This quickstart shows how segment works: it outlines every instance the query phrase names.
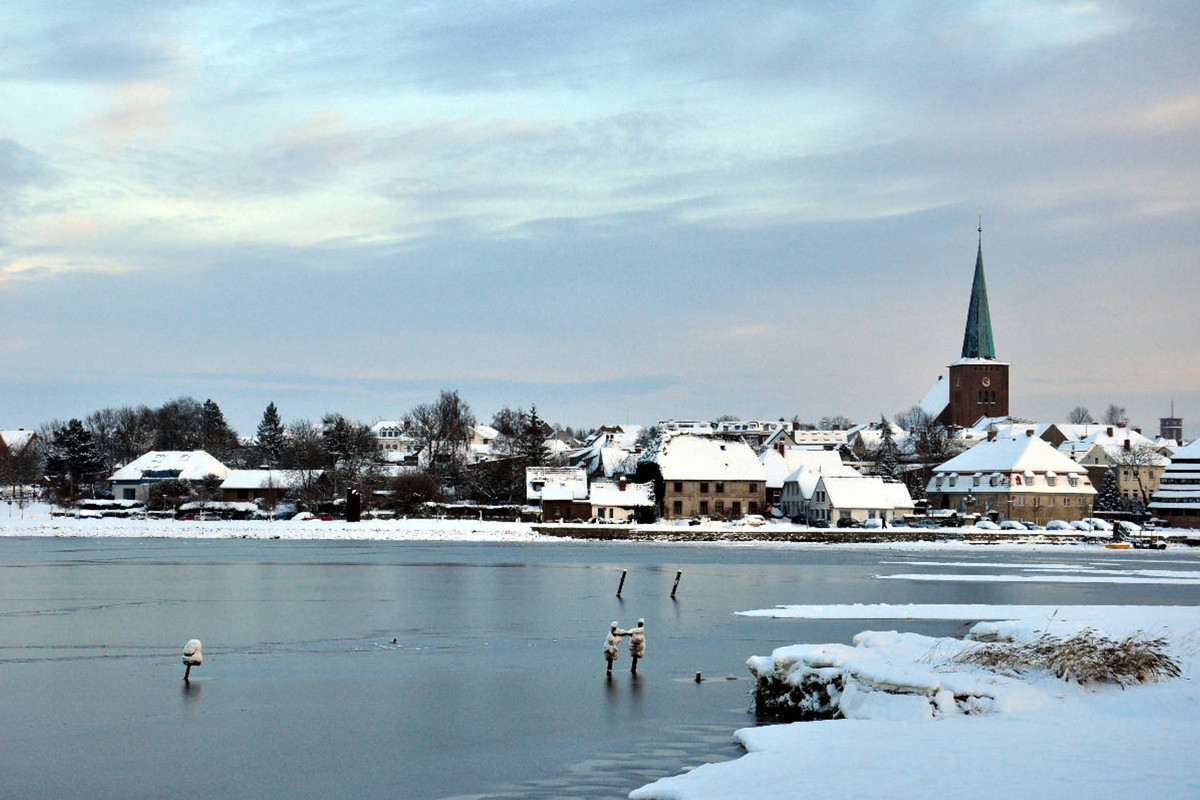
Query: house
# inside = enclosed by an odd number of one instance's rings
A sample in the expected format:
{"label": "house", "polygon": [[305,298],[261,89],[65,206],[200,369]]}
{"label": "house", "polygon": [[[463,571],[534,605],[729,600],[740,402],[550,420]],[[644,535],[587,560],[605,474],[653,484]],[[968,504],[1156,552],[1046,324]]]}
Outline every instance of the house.
{"label": "house", "polygon": [[421,445],[409,432],[410,424],[400,421],[380,421],[371,426],[371,432],[376,440],[378,450],[383,460],[393,463],[415,464]]}
{"label": "house", "polygon": [[838,477],[856,477],[861,474],[848,465],[844,464],[837,451],[797,451],[792,454],[792,463],[799,459],[801,464],[784,479],[780,500],[780,506],[784,515],[792,519],[812,520],[809,514],[811,501],[818,482],[823,475]]}
{"label": "house", "polygon": [[1200,439],[1176,451],[1160,478],[1158,487],[1149,506],[1150,512],[1166,521],[1171,527],[1190,528],[1200,528]]}
{"label": "house", "polygon": [[833,523],[845,519],[862,522],[868,519],[880,519],[884,521],[912,513],[914,505],[904,484],[886,481],[879,476],[845,475],[827,475],[821,474],[815,485],[808,511],[809,520],[819,520]]}
{"label": "house", "polygon": [[725,519],[738,519],[745,515],[762,513],[766,507],[766,471],[755,452],[747,443],[683,434],[663,436],[656,458],[664,485],[662,512],[665,519],[677,519],[701,516]]}
{"label": "house", "polygon": [[1121,499],[1127,507],[1146,506],[1157,487],[1161,476],[1169,464],[1169,458],[1161,453],[1157,444],[1141,434],[1140,430],[1109,426],[1073,426],[1095,430],[1080,431],[1087,434],[1078,439],[1067,439],[1059,446],[1059,450],[1088,469],[1089,476],[1094,486],[1102,486],[1106,471],[1114,468]]}
{"label": "house", "polygon": [[[302,483],[302,475],[292,470],[248,469],[232,469],[221,484],[221,500],[230,502],[261,501],[268,505],[274,505],[281,501],[288,492]],[[322,471],[316,471],[312,477],[319,477]]]}
{"label": "house", "polygon": [[526,501],[532,503],[543,501],[543,493],[547,486],[562,485],[568,485],[572,487],[572,496],[587,497],[587,475],[584,469],[576,467],[527,467],[525,471],[526,481]]}
{"label": "house", "polygon": [[1071,521],[1091,516],[1096,493],[1084,467],[1029,431],[1028,435],[1002,438],[992,435],[969,450],[936,467],[926,487],[930,509],[953,509],[968,513],[985,514],[1041,524],[1052,519]]}
{"label": "house", "polygon": [[603,426],[595,431],[584,447],[568,455],[569,466],[584,468],[590,479],[604,478],[612,479],[622,474],[632,474],[636,469],[636,459],[641,450],[637,443],[645,426],[635,425]]}
{"label": "house", "polygon": [[183,480],[198,484],[211,475],[223,481],[231,471],[204,450],[190,451],[151,451],[117,470],[110,478],[115,499],[134,499],[146,502],[150,485],[166,480]]}
{"label": "house", "polygon": [[629,483],[623,477],[615,481],[598,481],[591,484],[588,498],[591,504],[591,516],[599,521],[612,522],[635,522],[639,516],[653,516],[655,503],[653,482],[639,483]]}

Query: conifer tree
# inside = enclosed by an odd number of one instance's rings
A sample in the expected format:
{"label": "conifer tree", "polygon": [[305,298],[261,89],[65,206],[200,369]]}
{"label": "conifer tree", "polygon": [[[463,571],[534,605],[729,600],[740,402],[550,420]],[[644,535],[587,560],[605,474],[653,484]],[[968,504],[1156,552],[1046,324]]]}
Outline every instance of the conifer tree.
{"label": "conifer tree", "polygon": [[200,438],[200,447],[219,460],[224,460],[238,447],[237,434],[229,427],[221,410],[216,402],[209,398],[204,403],[201,409]]}
{"label": "conifer tree", "polygon": [[537,412],[536,405],[531,406],[521,443],[521,454],[526,460],[527,466],[542,466],[546,464],[548,457],[548,453],[543,434],[543,423]]}
{"label": "conifer tree", "polygon": [[887,481],[900,482],[900,471],[897,458],[898,450],[895,444],[891,428],[886,416],[881,416],[881,442],[876,469],[878,475],[882,477]]}
{"label": "conifer tree", "polygon": [[282,458],[286,444],[284,427],[277,409],[272,400],[265,410],[261,421],[257,429],[256,440],[263,462],[271,468],[278,466]]}
{"label": "conifer tree", "polygon": [[55,480],[61,498],[72,499],[78,496],[81,486],[103,469],[103,463],[93,435],[79,419],[72,419],[67,425],[54,431],[53,438],[49,445],[45,472]]}
{"label": "conifer tree", "polygon": [[1106,472],[1100,491],[1095,503],[1095,510],[1100,511],[1119,511],[1123,507],[1119,491],[1117,474],[1115,469],[1109,468]]}

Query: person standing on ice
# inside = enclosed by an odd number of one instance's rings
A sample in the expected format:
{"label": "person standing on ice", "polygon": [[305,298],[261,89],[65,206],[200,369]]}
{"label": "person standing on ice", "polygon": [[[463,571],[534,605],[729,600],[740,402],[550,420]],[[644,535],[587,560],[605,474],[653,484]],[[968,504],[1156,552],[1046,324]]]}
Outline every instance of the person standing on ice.
{"label": "person standing on ice", "polygon": [[630,636],[629,632],[619,628],[619,622],[613,621],[610,626],[610,630],[605,640],[604,648],[604,652],[607,664],[607,674],[611,676],[613,663],[619,658],[619,650],[620,638],[626,636]]}
{"label": "person standing on ice", "polygon": [[630,653],[632,660],[631,672],[636,676],[637,670],[637,663],[640,658],[644,657],[646,646],[644,632],[644,619],[639,617],[636,627],[628,632],[631,638],[630,645]]}

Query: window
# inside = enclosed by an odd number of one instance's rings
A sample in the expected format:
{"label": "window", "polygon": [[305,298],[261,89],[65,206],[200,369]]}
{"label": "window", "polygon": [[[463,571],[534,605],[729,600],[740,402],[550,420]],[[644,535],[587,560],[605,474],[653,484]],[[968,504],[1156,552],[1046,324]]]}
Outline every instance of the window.
{"label": "window", "polygon": [[725,505],[723,500],[716,500],[715,503],[715,509],[718,514],[722,514],[724,511]]}
{"label": "window", "polygon": [[677,481],[673,483],[673,491],[680,494],[683,490],[683,486],[682,482]]}
{"label": "window", "polygon": [[123,499],[132,500],[136,498],[136,490],[133,488],[123,488]]}
{"label": "window", "polygon": [[740,502],[732,502],[732,508],[731,515],[735,518],[740,518],[742,515]]}
{"label": "window", "polygon": [[1022,496],[1018,498],[1018,506],[1022,506],[1022,507],[1026,505],[1026,497]]}
{"label": "window", "polygon": [[756,501],[750,501],[748,505],[748,511],[750,514],[754,514],[758,513],[758,509]]}
{"label": "window", "polygon": [[725,492],[725,484],[722,482],[717,482],[715,485],[715,489],[716,493],[721,494]]}
{"label": "window", "polygon": [[1057,478],[1055,475],[1047,474],[1046,477],[1046,482],[1047,486],[1052,487],[1056,486]]}
{"label": "window", "polygon": [[674,516],[682,516],[683,513],[682,508],[682,501],[673,501],[672,512]]}
{"label": "window", "polygon": [[1074,475],[1068,475],[1068,482],[1069,486],[1074,487],[1078,487],[1078,476]]}
{"label": "window", "polygon": [[758,489],[757,488],[757,483],[750,483],[749,486],[749,492],[752,493],[757,493]]}
{"label": "window", "polygon": [[1051,496],[1048,500],[1048,505],[1052,507],[1056,505],[1055,501],[1055,497]]}
{"label": "window", "polygon": [[709,493],[709,483],[705,482],[700,482],[700,493],[705,494]]}
{"label": "window", "polygon": [[709,515],[709,504],[707,500],[701,500],[699,504],[699,513],[702,515]]}

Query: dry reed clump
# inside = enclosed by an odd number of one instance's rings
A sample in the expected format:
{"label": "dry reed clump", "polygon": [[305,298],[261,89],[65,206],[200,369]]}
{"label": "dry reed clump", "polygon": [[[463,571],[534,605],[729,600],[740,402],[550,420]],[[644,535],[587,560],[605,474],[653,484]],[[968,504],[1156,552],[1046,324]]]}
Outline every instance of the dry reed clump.
{"label": "dry reed clump", "polygon": [[1045,670],[1061,679],[1084,685],[1109,684],[1127,686],[1180,677],[1180,664],[1168,654],[1166,637],[1149,637],[1140,632],[1120,640],[1110,639],[1089,627],[1068,638],[1044,634],[1031,641],[986,643],[966,650],[953,659],[957,663],[973,664],[997,672],[1014,675],[1033,670]]}

